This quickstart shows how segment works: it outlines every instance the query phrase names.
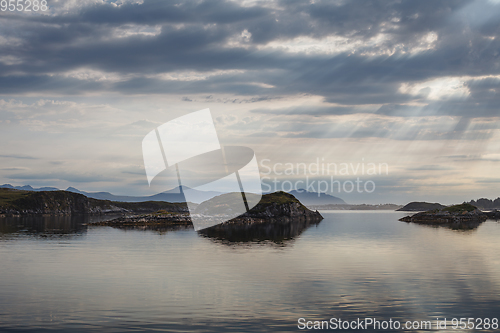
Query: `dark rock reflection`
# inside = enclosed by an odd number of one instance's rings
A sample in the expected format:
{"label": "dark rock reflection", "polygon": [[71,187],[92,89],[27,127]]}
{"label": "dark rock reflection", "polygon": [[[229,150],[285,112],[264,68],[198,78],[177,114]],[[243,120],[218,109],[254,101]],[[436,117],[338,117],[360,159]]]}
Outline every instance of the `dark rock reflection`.
{"label": "dark rock reflection", "polygon": [[53,235],[71,235],[84,233],[87,229],[87,224],[91,218],[85,215],[75,215],[71,216],[36,216],[14,217],[6,217],[0,218],[0,235],[17,234],[29,234],[42,236]]}
{"label": "dark rock reflection", "polygon": [[285,223],[273,222],[269,222],[250,224],[221,224],[199,231],[199,235],[208,238],[217,242],[231,245],[241,243],[248,243],[269,241],[278,244],[285,244],[298,236],[311,226],[320,224],[321,220],[295,219]]}
{"label": "dark rock reflection", "polygon": [[474,231],[484,222],[482,221],[470,221],[466,222],[462,221],[461,222],[451,223],[432,224],[428,223],[410,222],[404,222],[406,223],[410,223],[432,228],[444,228],[452,230],[465,232]]}

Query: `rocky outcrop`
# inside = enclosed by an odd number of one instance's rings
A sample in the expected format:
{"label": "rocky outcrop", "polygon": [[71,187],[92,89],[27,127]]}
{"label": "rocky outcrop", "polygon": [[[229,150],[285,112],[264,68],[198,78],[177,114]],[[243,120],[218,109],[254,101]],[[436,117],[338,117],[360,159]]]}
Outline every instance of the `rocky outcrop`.
{"label": "rocky outcrop", "polygon": [[475,222],[484,222],[488,217],[486,214],[470,204],[465,204],[451,206],[446,208],[433,210],[425,212],[421,212],[413,215],[401,218],[400,221],[427,224],[453,224]]}
{"label": "rocky outcrop", "polygon": [[274,221],[289,222],[292,220],[302,219],[307,220],[322,220],[323,218],[319,212],[310,210],[306,208],[299,202],[290,202],[292,203],[278,204],[274,203],[260,206],[258,205],[235,220],[242,219],[246,219]]}
{"label": "rocky outcrop", "polygon": [[87,197],[80,194],[63,191],[43,191],[41,192],[31,192],[27,195],[22,195],[0,208],[0,214],[7,215],[37,215],[44,214],[61,215],[84,214],[88,213],[89,209],[89,203]]}
{"label": "rocky outcrop", "polygon": [[484,212],[489,219],[499,220],[500,218],[500,211],[499,211],[496,209],[493,210],[488,212]]}
{"label": "rocky outcrop", "polygon": [[189,214],[185,213],[178,213],[156,212],[158,213],[153,213],[134,216],[126,216],[107,221],[103,221],[92,223],[92,225],[108,226],[126,229],[151,229],[176,228],[180,226],[188,227],[192,227],[192,223]]}
{"label": "rocky outcrop", "polygon": [[89,213],[94,214],[103,214],[142,213],[147,213],[159,211],[178,213],[184,213],[188,212],[187,204],[183,203],[174,203],[158,201],[136,202],[119,202],[107,200],[101,200],[89,198],[90,207],[89,209]]}
{"label": "rocky outcrop", "polygon": [[[323,218],[319,212],[310,210],[291,194],[281,191],[262,196],[256,205],[247,212],[234,219],[224,222],[225,224],[250,223],[256,223],[260,221],[273,222],[282,222],[287,223],[292,219],[299,219],[322,220]],[[207,216],[223,216],[226,214],[230,215],[232,207],[236,207],[234,201],[241,200],[241,194],[237,193],[228,193],[209,200],[199,205],[195,211],[195,214],[201,214]],[[251,194],[246,194],[247,201],[255,201]]]}
{"label": "rocky outcrop", "polygon": [[[241,225],[273,223],[284,224],[303,221],[312,222],[320,222],[323,218],[319,212],[310,210],[300,203],[296,198],[289,194],[284,192],[277,192],[270,194],[264,195],[258,204],[248,212],[230,220],[214,226],[210,228],[223,228],[228,225]],[[189,214],[182,212],[175,213],[163,212],[156,212],[156,213],[130,217],[126,217],[98,223],[100,225],[104,225],[116,227],[150,227],[152,226],[160,228],[170,226],[187,225],[192,223]],[[209,200],[199,205],[196,209],[195,214],[202,214],[208,218],[220,218],[231,211],[232,204],[232,200],[241,199],[241,194],[228,193]]]}
{"label": "rocky outcrop", "polygon": [[438,203],[418,202],[412,202],[399,209],[396,210],[399,211],[414,211],[425,212],[427,211],[446,208],[447,207]]}
{"label": "rocky outcrop", "polygon": [[141,202],[134,203],[126,202],[117,202],[106,200],[100,200],[89,198],[82,194],[65,191],[40,191],[40,192],[16,190],[17,189],[0,188],[0,216],[48,215],[69,215],[92,214],[116,214],[153,212],[161,210],[166,212],[183,213],[188,211],[186,203],[173,203],[157,201]]}

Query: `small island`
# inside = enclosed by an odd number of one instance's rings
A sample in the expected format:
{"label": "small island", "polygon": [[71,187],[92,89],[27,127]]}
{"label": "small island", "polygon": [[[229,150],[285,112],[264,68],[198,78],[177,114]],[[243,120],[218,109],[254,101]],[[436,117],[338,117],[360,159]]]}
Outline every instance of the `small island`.
{"label": "small island", "polygon": [[186,203],[174,203],[159,201],[131,202],[124,202],[105,200],[101,200],[90,198],[82,194],[59,190],[57,191],[38,191],[38,192],[5,188],[0,188],[0,217],[34,216],[43,215],[59,215],[66,216],[77,215],[126,214],[135,214],[158,211],[165,211],[179,213],[188,213],[188,208]]}
{"label": "small island", "polygon": [[[323,218],[319,212],[310,210],[292,195],[282,191],[274,193],[263,195],[259,203],[248,212],[238,217],[214,226],[210,228],[225,228],[228,226],[240,226],[260,224],[285,224],[298,221],[311,222],[320,222]],[[107,221],[98,222],[93,224],[122,228],[147,227],[160,228],[171,227],[176,228],[182,226],[192,226],[190,215],[186,212],[161,210],[153,213],[131,216],[126,216]],[[216,211],[218,216],[224,216],[224,212],[231,207],[230,203],[234,198],[234,193],[227,193],[208,200],[198,206],[195,213],[200,214],[206,213],[207,207],[210,207],[210,216]]]}
{"label": "small island", "polygon": [[[0,188],[0,217],[45,216],[102,215],[112,215],[109,219],[90,223],[90,225],[134,229],[180,229],[193,227],[187,203],[174,203],[158,201],[134,202],[123,202],[93,199],[81,194],[65,191],[42,191],[38,192]],[[289,226],[293,223],[308,225],[312,223],[319,223],[323,218],[319,212],[310,210],[291,194],[281,191],[261,196],[247,194],[246,199],[258,204],[247,212],[237,217],[216,225],[210,228],[228,228],[235,229],[242,226],[269,225],[276,225]],[[241,200],[241,193],[226,193],[198,204],[189,203],[190,207],[195,207],[195,211],[190,213],[202,215],[210,219],[218,219],[225,220],[224,216],[231,216],[232,204],[234,200]]]}
{"label": "small island", "polygon": [[483,212],[473,205],[467,203],[441,208],[435,209],[424,212],[420,212],[413,215],[401,218],[400,221],[407,222],[411,222],[425,224],[449,224],[472,223],[480,223],[484,221],[493,214]]}
{"label": "small island", "polygon": [[420,202],[411,202],[401,208],[397,209],[397,211],[409,211],[422,212],[426,211],[437,210],[446,208],[447,207],[438,203]]}

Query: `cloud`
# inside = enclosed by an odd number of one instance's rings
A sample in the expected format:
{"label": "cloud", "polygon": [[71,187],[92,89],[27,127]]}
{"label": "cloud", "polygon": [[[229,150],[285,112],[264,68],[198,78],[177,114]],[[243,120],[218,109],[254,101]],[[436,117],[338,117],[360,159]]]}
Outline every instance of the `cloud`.
{"label": "cloud", "polygon": [[4,168],[0,169],[0,170],[5,171],[23,171],[28,170],[28,168],[20,167],[13,167],[11,168]]}
{"label": "cloud", "polygon": [[[7,43],[0,49],[0,93],[11,95],[33,93],[76,95],[106,91],[127,94],[181,94],[187,102],[196,94],[231,94],[250,98],[235,97],[232,103],[261,101],[302,94],[321,96],[326,103],[334,103],[336,107],[322,106],[310,112],[330,114],[365,113],[368,106],[381,115],[459,115],[469,117],[489,117],[496,113],[498,78],[475,79],[489,75],[499,75],[498,57],[499,41],[494,37],[499,25],[495,15],[486,15],[485,21],[478,21],[470,12],[493,13],[500,12],[500,6],[489,3],[479,4],[469,1],[434,1],[428,4],[393,1],[367,1],[362,8],[353,1],[340,2],[317,1],[313,3],[281,1],[246,6],[230,1],[196,1],[168,2],[145,0],[140,3],[83,2],[77,5],[73,1],[54,4],[51,14],[35,17],[7,16],[5,26],[10,24],[14,27],[3,31],[4,40],[16,39],[16,43]],[[164,73],[176,73],[187,71],[202,73],[216,70],[237,70],[237,73],[211,75],[201,79],[179,81],[152,76]],[[321,52],[329,38],[336,43],[333,54]],[[94,74],[87,76],[67,74],[84,68]],[[301,51],[294,51],[305,38],[309,42]]]}
{"label": "cloud", "polygon": [[45,18],[41,21],[48,22],[56,22],[61,23],[80,22],[109,25],[140,24],[150,25],[170,23],[214,23],[225,24],[239,22],[257,18],[268,13],[266,9],[258,6],[248,7],[243,7],[232,1],[215,0],[207,1],[165,1],[145,0],[140,3],[134,2],[119,4],[107,2],[93,3],[82,8],[78,11],[63,17],[59,16],[50,19]]}
{"label": "cloud", "polygon": [[0,154],[0,158],[13,159],[30,160],[34,160],[39,158],[31,156],[26,155],[14,154]]}
{"label": "cloud", "polygon": [[435,171],[450,170],[454,170],[454,168],[448,166],[438,165],[421,165],[423,166],[413,167],[408,169],[408,170],[417,171]]}
{"label": "cloud", "polygon": [[111,182],[118,182],[122,180],[120,178],[114,177],[105,176],[101,174],[91,173],[83,173],[51,172],[35,172],[32,171],[24,173],[9,174],[6,178],[13,180],[24,180],[22,181],[31,180],[44,180],[56,182],[59,181],[67,181],[71,183],[89,183],[102,181]]}
{"label": "cloud", "polygon": [[[500,126],[498,110],[500,87],[500,4],[468,0],[448,1],[365,1],[361,7],[356,1],[294,1],[238,2],[226,0],[159,1],[155,0],[128,1],[59,0],[51,3],[51,9],[40,16],[6,12],[0,24],[0,118],[3,142],[9,142],[9,152],[25,151],[27,156],[3,154],[2,158],[14,160],[4,168],[16,168],[15,160],[39,154],[53,160],[64,160],[67,171],[58,175],[37,160],[39,173],[32,176],[19,170],[3,170],[3,175],[35,180],[105,182],[108,178],[97,172],[87,174],[82,165],[67,163],[75,154],[95,163],[92,153],[98,150],[114,171],[109,179],[118,179],[132,153],[135,167],[141,163],[140,140],[144,134],[172,117],[211,106],[223,140],[257,147],[270,155],[277,154],[272,148],[303,143],[304,154],[327,151],[336,155],[342,139],[373,144],[373,152],[386,151],[393,160],[408,158],[406,154],[417,148],[426,153],[413,167],[432,176],[444,168],[436,160],[448,163],[493,163]],[[347,154],[363,149],[352,145]],[[399,183],[400,188],[419,185]],[[110,148],[117,155],[116,160],[108,153]]]}
{"label": "cloud", "polygon": [[57,95],[68,95],[79,94],[98,91],[105,88],[101,82],[82,80],[59,76],[39,75],[7,75],[5,76],[0,76],[0,94],[5,95],[14,95],[23,94],[28,92],[35,93],[51,93]]}

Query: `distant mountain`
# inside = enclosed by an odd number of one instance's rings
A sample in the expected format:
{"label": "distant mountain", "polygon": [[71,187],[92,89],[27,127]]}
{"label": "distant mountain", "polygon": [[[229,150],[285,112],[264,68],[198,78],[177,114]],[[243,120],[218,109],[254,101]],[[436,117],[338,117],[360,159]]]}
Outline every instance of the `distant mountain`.
{"label": "distant mountain", "polygon": [[[82,191],[73,187],[68,187],[65,191],[82,194],[90,198],[102,200],[106,200],[124,202],[140,202],[153,201],[176,202],[185,202],[185,197],[180,191],[178,187],[168,191],[149,196],[125,196],[115,195],[108,192],[90,192]],[[184,192],[190,191],[190,201],[194,203],[200,203],[222,194],[222,192],[210,191],[200,191],[183,186],[182,188]],[[18,186],[13,186],[9,184],[0,185],[0,188],[6,188],[29,191],[58,191],[59,189],[52,187],[34,188],[30,185]]]}
{"label": "distant mountain", "polygon": [[438,203],[418,202],[412,202],[397,210],[398,211],[424,211],[422,212],[438,209],[442,209],[447,207]]}
{"label": "distant mountain", "polygon": [[[124,202],[133,202],[160,201],[177,203],[186,201],[184,196],[177,187],[171,190],[149,196],[129,196],[117,195],[107,192],[88,192],[80,190],[74,187],[68,187],[65,191],[82,194],[90,198],[101,200],[106,200]],[[309,192],[304,189],[300,189],[289,192],[306,206],[317,205],[342,204],[347,204],[340,198],[324,193]],[[200,203],[222,194],[222,192],[212,191],[201,191],[182,186],[184,192],[190,192],[190,201],[194,203]],[[60,189],[52,187],[34,188],[30,185],[18,186],[13,186],[9,184],[3,184],[0,188],[8,188],[29,191],[57,191]]]}
{"label": "distant mountain", "polygon": [[13,186],[10,184],[3,184],[5,185],[0,185],[0,188],[7,188],[20,190],[31,191],[37,191],[35,192],[44,191],[57,191],[60,189],[52,187],[33,188],[33,187],[29,185],[19,186]]}
{"label": "distant mountain", "polygon": [[287,193],[292,195],[296,198],[303,204],[306,206],[318,205],[341,204],[346,204],[346,202],[340,198],[324,193],[309,192],[303,189],[293,190]]}
{"label": "distant mountain", "polygon": [[403,207],[402,205],[391,204],[390,203],[386,204],[350,204],[316,205],[309,205],[308,208],[312,210],[393,210],[391,211],[397,210]]}
{"label": "distant mountain", "polygon": [[498,198],[494,200],[486,199],[487,198],[483,198],[476,200],[472,200],[468,203],[479,208],[483,210],[487,210],[500,209],[500,198]]}
{"label": "distant mountain", "polygon": [[[78,193],[82,194],[88,197],[101,200],[105,200],[127,202],[161,201],[168,202],[186,202],[184,195],[179,190],[179,186],[171,190],[150,196],[121,196],[112,194],[108,192],[89,192],[81,191],[70,186],[66,191]],[[183,186],[182,188],[184,192],[190,192],[190,201],[196,203],[200,203],[222,194],[222,192],[210,191],[200,191]]]}

